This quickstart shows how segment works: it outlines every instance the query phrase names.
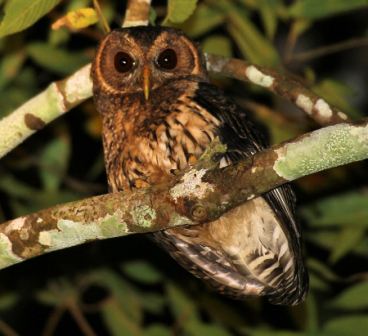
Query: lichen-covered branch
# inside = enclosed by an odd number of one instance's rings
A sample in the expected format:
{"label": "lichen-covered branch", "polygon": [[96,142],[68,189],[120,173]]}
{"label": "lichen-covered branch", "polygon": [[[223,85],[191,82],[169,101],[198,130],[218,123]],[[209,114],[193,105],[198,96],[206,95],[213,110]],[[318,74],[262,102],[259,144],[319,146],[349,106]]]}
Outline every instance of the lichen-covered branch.
{"label": "lichen-covered branch", "polygon": [[[0,159],[37,130],[80,103],[92,96],[92,84],[89,75],[90,65],[87,65],[68,78],[51,84],[48,88],[13,112],[8,116],[0,120]],[[218,56],[206,54],[207,66],[209,71],[245,81],[249,81],[257,85],[264,87],[294,103],[314,119],[321,125],[327,125],[347,121],[347,116],[295,80],[268,69],[250,64],[245,61],[236,59],[229,59]]]}
{"label": "lichen-covered branch", "polygon": [[125,17],[123,22],[122,27],[128,27],[137,26],[148,25],[149,21],[149,12],[150,8],[151,0],[128,0],[127,7],[125,13]]}
{"label": "lichen-covered branch", "polygon": [[210,71],[234,78],[244,81],[248,81],[259,86],[261,86],[282,97],[292,102],[316,121],[319,125],[329,125],[347,121],[347,115],[335,107],[329,104],[323,99],[308,89],[298,81],[292,78],[261,66],[250,64],[243,60],[225,58],[221,56],[206,54],[207,68]]}
{"label": "lichen-covered branch", "polygon": [[368,121],[353,124],[345,123],[323,128],[280,145],[270,148],[234,165],[219,169],[213,159],[220,156],[214,154],[225,150],[223,145],[216,143],[207,151],[198,164],[168,184],[140,190],[129,193],[112,193],[58,206],[12,220],[0,225],[0,269],[41,254],[94,240],[126,235],[136,233],[153,231],[176,226],[209,222],[219,217],[227,211],[242,203],[282,184],[322,170],[368,158]]}
{"label": "lichen-covered branch", "polygon": [[92,84],[90,78],[90,65],[86,65],[78,71],[66,79],[55,82],[51,84],[42,92],[25,103],[17,109],[7,116],[0,120],[0,158],[5,155],[14,148],[35,132],[41,129],[46,125],[75,106],[79,104],[91,96],[92,88]]}

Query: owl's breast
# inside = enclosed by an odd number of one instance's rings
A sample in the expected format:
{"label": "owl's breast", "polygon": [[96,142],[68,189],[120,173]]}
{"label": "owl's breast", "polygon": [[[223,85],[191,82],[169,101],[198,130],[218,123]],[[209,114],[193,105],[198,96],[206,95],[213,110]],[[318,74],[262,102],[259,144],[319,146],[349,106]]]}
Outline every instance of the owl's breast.
{"label": "owl's breast", "polygon": [[122,189],[127,186],[131,188],[138,188],[163,182],[171,176],[177,170],[181,170],[196,162],[209,144],[216,136],[220,121],[186,95],[181,95],[172,106],[166,107],[164,115],[159,106],[143,119],[136,123],[134,129],[125,129],[126,137],[118,153],[119,157],[117,161],[121,166],[113,180],[109,179],[114,189]]}

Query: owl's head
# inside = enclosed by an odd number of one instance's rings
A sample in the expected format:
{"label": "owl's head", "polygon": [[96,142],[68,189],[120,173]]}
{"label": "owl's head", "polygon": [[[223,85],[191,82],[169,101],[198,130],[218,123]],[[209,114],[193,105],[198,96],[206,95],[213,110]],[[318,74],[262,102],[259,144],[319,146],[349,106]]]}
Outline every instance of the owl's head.
{"label": "owl's head", "polygon": [[103,39],[98,48],[93,65],[92,77],[94,88],[105,93],[123,95],[133,93],[139,93],[145,96],[145,100],[149,99],[150,92],[172,80],[183,78],[191,78],[199,80],[207,80],[207,75],[203,56],[195,44],[179,30],[160,27],[142,27],[115,29]]}

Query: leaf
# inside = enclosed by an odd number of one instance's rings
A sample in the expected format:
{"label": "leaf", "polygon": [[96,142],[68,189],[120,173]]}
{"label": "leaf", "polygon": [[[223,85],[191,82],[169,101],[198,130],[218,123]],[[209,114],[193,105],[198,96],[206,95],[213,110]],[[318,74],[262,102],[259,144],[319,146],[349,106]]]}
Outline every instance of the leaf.
{"label": "leaf", "polygon": [[10,53],[2,57],[0,64],[0,89],[2,89],[12,80],[17,76],[24,62],[25,58],[25,54],[23,50],[19,51]]}
{"label": "leaf", "polygon": [[70,29],[75,30],[82,29],[92,25],[98,22],[99,18],[97,13],[94,8],[82,8],[69,12],[64,16],[60,18],[52,24],[51,28],[55,30],[59,29],[62,27],[66,27]]}
{"label": "leaf", "polygon": [[146,336],[170,336],[173,334],[171,328],[170,328],[167,326],[160,324],[153,324],[144,330],[143,335]]}
{"label": "leaf", "polygon": [[350,192],[352,193],[341,194],[337,196],[333,196],[322,200],[307,206],[302,207],[301,212],[302,216],[307,220],[310,226],[315,227],[320,227],[343,226],[349,225],[357,227],[368,227],[368,194],[359,192]]}
{"label": "leaf", "polygon": [[154,293],[142,293],[142,305],[145,311],[146,311],[153,314],[161,314],[165,308],[166,300],[162,295],[157,294],[153,292]]}
{"label": "leaf", "polygon": [[272,40],[275,34],[277,27],[277,14],[276,10],[278,5],[278,1],[276,0],[262,0],[260,1],[259,2],[259,9],[261,16],[262,22],[266,32],[268,39]]}
{"label": "leaf", "polygon": [[365,335],[368,329],[368,315],[356,315],[354,316],[341,316],[337,318],[329,320],[324,326],[323,331],[329,332],[334,336],[360,336]]}
{"label": "leaf", "polygon": [[0,25],[0,37],[19,32],[29,27],[37,21],[43,16],[52,10],[61,0],[9,0],[5,7],[5,14],[3,19]]}
{"label": "leaf", "polygon": [[325,0],[322,1],[318,0],[299,0],[289,7],[289,15],[292,17],[300,17],[312,19],[319,19],[340,13],[368,6],[368,0]]}
{"label": "leaf", "polygon": [[196,321],[192,321],[187,324],[186,329],[192,336],[200,336],[204,335],[219,336],[231,336],[230,332],[218,325],[214,324],[210,324]]}
{"label": "leaf", "polygon": [[[101,269],[93,272],[86,276],[86,279],[92,283],[95,283],[108,289],[111,293],[115,301],[113,305],[116,308],[110,308],[113,309],[121,309],[123,313],[122,314],[126,315],[129,320],[132,321],[138,325],[141,323],[143,316],[142,308],[141,299],[135,288],[125,281],[124,282],[123,278],[114,272],[108,269]],[[120,305],[120,308],[117,308],[116,305]]]}
{"label": "leaf", "polygon": [[58,306],[62,305],[67,301],[71,299],[77,301],[78,297],[78,293],[74,286],[70,281],[63,278],[60,278],[55,281],[48,283],[47,287],[37,291],[35,295],[37,300],[45,305],[54,306]]}
{"label": "leaf", "polygon": [[221,35],[211,35],[211,36],[205,39],[202,44],[202,48],[204,52],[223,56],[227,57],[231,57],[232,55],[231,41],[226,37]]}
{"label": "leaf", "polygon": [[77,52],[71,52],[51,46],[45,43],[39,42],[35,42],[30,44],[27,49],[30,56],[34,62],[47,69],[60,75],[67,75],[75,71],[90,61],[90,58],[83,53]]}
{"label": "leaf", "polygon": [[198,37],[208,32],[217,27],[223,23],[225,19],[225,14],[214,7],[201,3],[190,18],[178,27],[180,28],[193,38]]}
{"label": "leaf", "polygon": [[236,42],[243,55],[251,62],[256,64],[276,67],[280,62],[278,54],[272,43],[265,38],[249,18],[245,11],[229,2],[222,0],[218,2],[218,3],[228,16],[228,22],[227,27],[229,32]]}
{"label": "leaf", "polygon": [[70,142],[67,136],[61,136],[53,139],[50,143],[48,143],[45,147],[40,157],[40,162],[41,168],[40,173],[40,177],[43,183],[44,189],[47,191],[54,191],[58,190],[64,176],[66,172],[68,166],[70,155]]}
{"label": "leaf", "polygon": [[180,321],[185,325],[192,320],[197,321],[199,318],[199,313],[195,304],[191,301],[189,297],[180,290],[180,288],[171,283],[166,284],[166,289],[171,310],[176,319]]}
{"label": "leaf", "polygon": [[344,291],[336,298],[327,305],[332,308],[338,309],[349,310],[364,309],[368,308],[368,282],[362,282],[350,287]]}
{"label": "leaf", "polygon": [[117,336],[123,335],[130,336],[138,336],[142,334],[141,332],[139,323],[136,321],[131,319],[122,308],[122,307],[117,301],[111,298],[105,301],[101,308],[103,318],[110,332],[110,335]]}
{"label": "leaf", "polygon": [[9,309],[13,307],[18,301],[19,300],[19,296],[15,293],[11,292],[7,293],[2,293],[0,296],[0,311],[4,311]]}
{"label": "leaf", "polygon": [[334,273],[329,269],[327,265],[323,264],[322,262],[316,259],[312,258],[308,258],[307,262],[308,268],[311,272],[319,274],[320,276],[329,281],[337,281],[341,280],[339,276]]}
{"label": "leaf", "polygon": [[332,263],[336,263],[339,260],[349,252],[353,250],[356,246],[365,236],[366,228],[358,227],[355,226],[351,227],[345,227],[341,228],[339,235],[335,241],[328,260]]}
{"label": "leaf", "polygon": [[136,260],[138,261],[133,261],[125,263],[121,266],[122,270],[130,277],[135,280],[147,284],[154,284],[159,282],[163,279],[161,275],[150,263],[143,261]]}
{"label": "leaf", "polygon": [[197,0],[168,0],[168,12],[163,24],[167,24],[168,22],[177,23],[181,23],[188,19],[193,13],[197,5]]}

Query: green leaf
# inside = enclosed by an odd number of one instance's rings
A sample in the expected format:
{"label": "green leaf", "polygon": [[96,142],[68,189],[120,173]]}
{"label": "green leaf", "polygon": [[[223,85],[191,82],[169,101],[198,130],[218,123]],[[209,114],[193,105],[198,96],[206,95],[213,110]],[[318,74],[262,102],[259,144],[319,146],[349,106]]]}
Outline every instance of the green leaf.
{"label": "green leaf", "polygon": [[150,7],[149,16],[149,23],[154,26],[155,26],[157,17],[157,13],[153,7]]}
{"label": "green leaf", "polygon": [[293,17],[300,17],[312,19],[319,19],[340,13],[368,6],[368,0],[322,0],[324,1],[316,0],[299,0],[289,7],[289,15]]}
{"label": "green leaf", "polygon": [[[317,335],[315,332],[308,333],[310,332],[300,332],[284,330],[273,330],[267,329],[263,330],[259,329],[261,330],[253,330],[246,334],[252,336],[318,336],[326,336],[320,332],[319,331]],[[333,335],[328,335],[331,336]]]}
{"label": "green leaf", "polygon": [[171,283],[167,283],[166,289],[171,310],[176,319],[185,321],[184,325],[185,324],[192,320],[197,321],[199,317],[198,307],[190,299],[187,295],[183,293],[180,288]]}
{"label": "green leaf", "polygon": [[[86,276],[86,279],[90,282],[106,288],[110,291],[115,301],[111,309],[117,309],[122,310],[122,314],[126,315],[128,319],[138,325],[142,322],[143,315],[141,299],[135,288],[125,281],[124,282],[123,278],[114,272],[108,269],[101,269],[93,272]],[[115,306],[119,305],[120,308]]]}
{"label": "green leaf", "polygon": [[302,207],[301,212],[302,216],[307,220],[310,226],[315,227],[320,227],[343,226],[350,225],[356,227],[368,227],[368,196],[366,193],[352,192],[353,193],[348,193],[330,197],[307,206]]}
{"label": "green leaf", "polygon": [[39,42],[35,42],[30,44],[27,49],[30,56],[34,62],[47,69],[60,75],[67,75],[75,71],[90,61],[90,57],[87,57],[84,53],[78,52],[71,52],[51,46],[45,43]]}
{"label": "green leaf", "polygon": [[223,56],[227,57],[231,57],[232,55],[232,51],[231,42],[227,37],[220,35],[211,35],[211,36],[205,39],[202,44],[202,48],[204,52]]}
{"label": "green leaf", "polygon": [[122,270],[130,277],[135,280],[147,284],[154,284],[160,282],[162,278],[161,274],[150,264],[144,261],[140,261],[136,260],[138,261],[133,261],[125,263],[121,266]]}
{"label": "green leaf", "polygon": [[167,24],[168,22],[175,23],[181,23],[188,19],[193,13],[197,5],[197,0],[168,0],[168,12],[163,24]]}
{"label": "green leaf", "polygon": [[12,80],[17,76],[24,62],[25,58],[25,54],[23,50],[20,51],[11,53],[10,53],[2,57],[0,64],[0,89],[2,89]]}
{"label": "green leaf", "polygon": [[333,308],[347,310],[365,309],[368,308],[368,282],[363,282],[352,286],[344,291],[336,298],[329,303],[328,306]]}
{"label": "green leaf", "polygon": [[70,155],[70,142],[67,136],[61,136],[54,139],[46,145],[40,157],[40,162],[41,168],[40,173],[40,177],[43,183],[44,189],[47,191],[54,191],[58,190],[64,176],[66,172],[68,166]]}
{"label": "green leaf", "polygon": [[341,316],[337,318],[329,320],[324,326],[323,330],[330,333],[335,336],[360,336],[365,335],[368,329],[368,315],[356,315],[354,316]]}
{"label": "green leaf", "polygon": [[231,336],[232,334],[221,326],[214,324],[209,324],[197,321],[192,321],[187,324],[186,329],[192,336],[200,336],[204,335],[219,336]]}
{"label": "green leaf", "polygon": [[180,28],[193,38],[198,37],[208,32],[217,27],[223,23],[225,19],[224,13],[213,7],[205,4],[201,3],[197,8],[192,16],[181,25],[177,27]]}
{"label": "green leaf", "polygon": [[366,228],[358,227],[352,226],[354,227],[345,227],[341,228],[340,233],[334,243],[329,259],[330,262],[335,263],[343,257],[349,252],[353,250],[357,245],[365,236]]}
{"label": "green leaf", "polygon": [[341,278],[330,270],[327,265],[324,264],[320,261],[316,259],[312,258],[308,258],[307,262],[308,268],[310,272],[319,274],[321,277],[329,281],[337,281],[341,280]]}
{"label": "green leaf", "polygon": [[149,312],[153,314],[161,314],[165,308],[166,300],[162,295],[157,294],[153,292],[154,293],[143,293],[141,294],[142,300],[142,305],[145,311]]}
{"label": "green leaf", "polygon": [[270,41],[265,38],[249,18],[247,12],[241,8],[223,0],[218,2],[218,3],[222,9],[228,16],[227,27],[230,34],[234,39],[245,58],[249,61],[256,64],[274,67],[280,64],[280,60],[276,50]]}
{"label": "green leaf", "polygon": [[19,300],[19,296],[15,293],[11,292],[7,293],[2,293],[0,296],[0,311],[4,311],[9,309],[13,307],[17,302]]}
{"label": "green leaf", "polygon": [[101,308],[102,316],[110,332],[110,335],[117,336],[123,335],[130,336],[137,336],[142,335],[139,323],[136,321],[131,319],[124,309],[122,307],[114,298],[110,298],[104,302]]}
{"label": "green leaf", "polygon": [[19,32],[27,28],[33,24],[43,16],[52,10],[61,0],[9,0],[5,7],[5,14],[3,19],[0,25],[0,37]]}
{"label": "green leaf", "polygon": [[261,16],[262,22],[265,29],[266,34],[269,39],[272,40],[275,34],[277,27],[278,20],[277,17],[277,12],[276,10],[278,5],[278,1],[276,0],[263,0],[259,1],[259,9]]}
{"label": "green leaf", "polygon": [[170,336],[173,334],[171,328],[170,328],[167,326],[160,324],[153,324],[144,330],[143,335],[146,336]]}
{"label": "green leaf", "polygon": [[36,292],[35,296],[38,301],[46,305],[53,306],[58,306],[63,305],[66,301],[71,299],[76,301],[78,298],[78,293],[74,286],[70,281],[63,278],[60,278],[47,284],[47,287],[40,290]]}

